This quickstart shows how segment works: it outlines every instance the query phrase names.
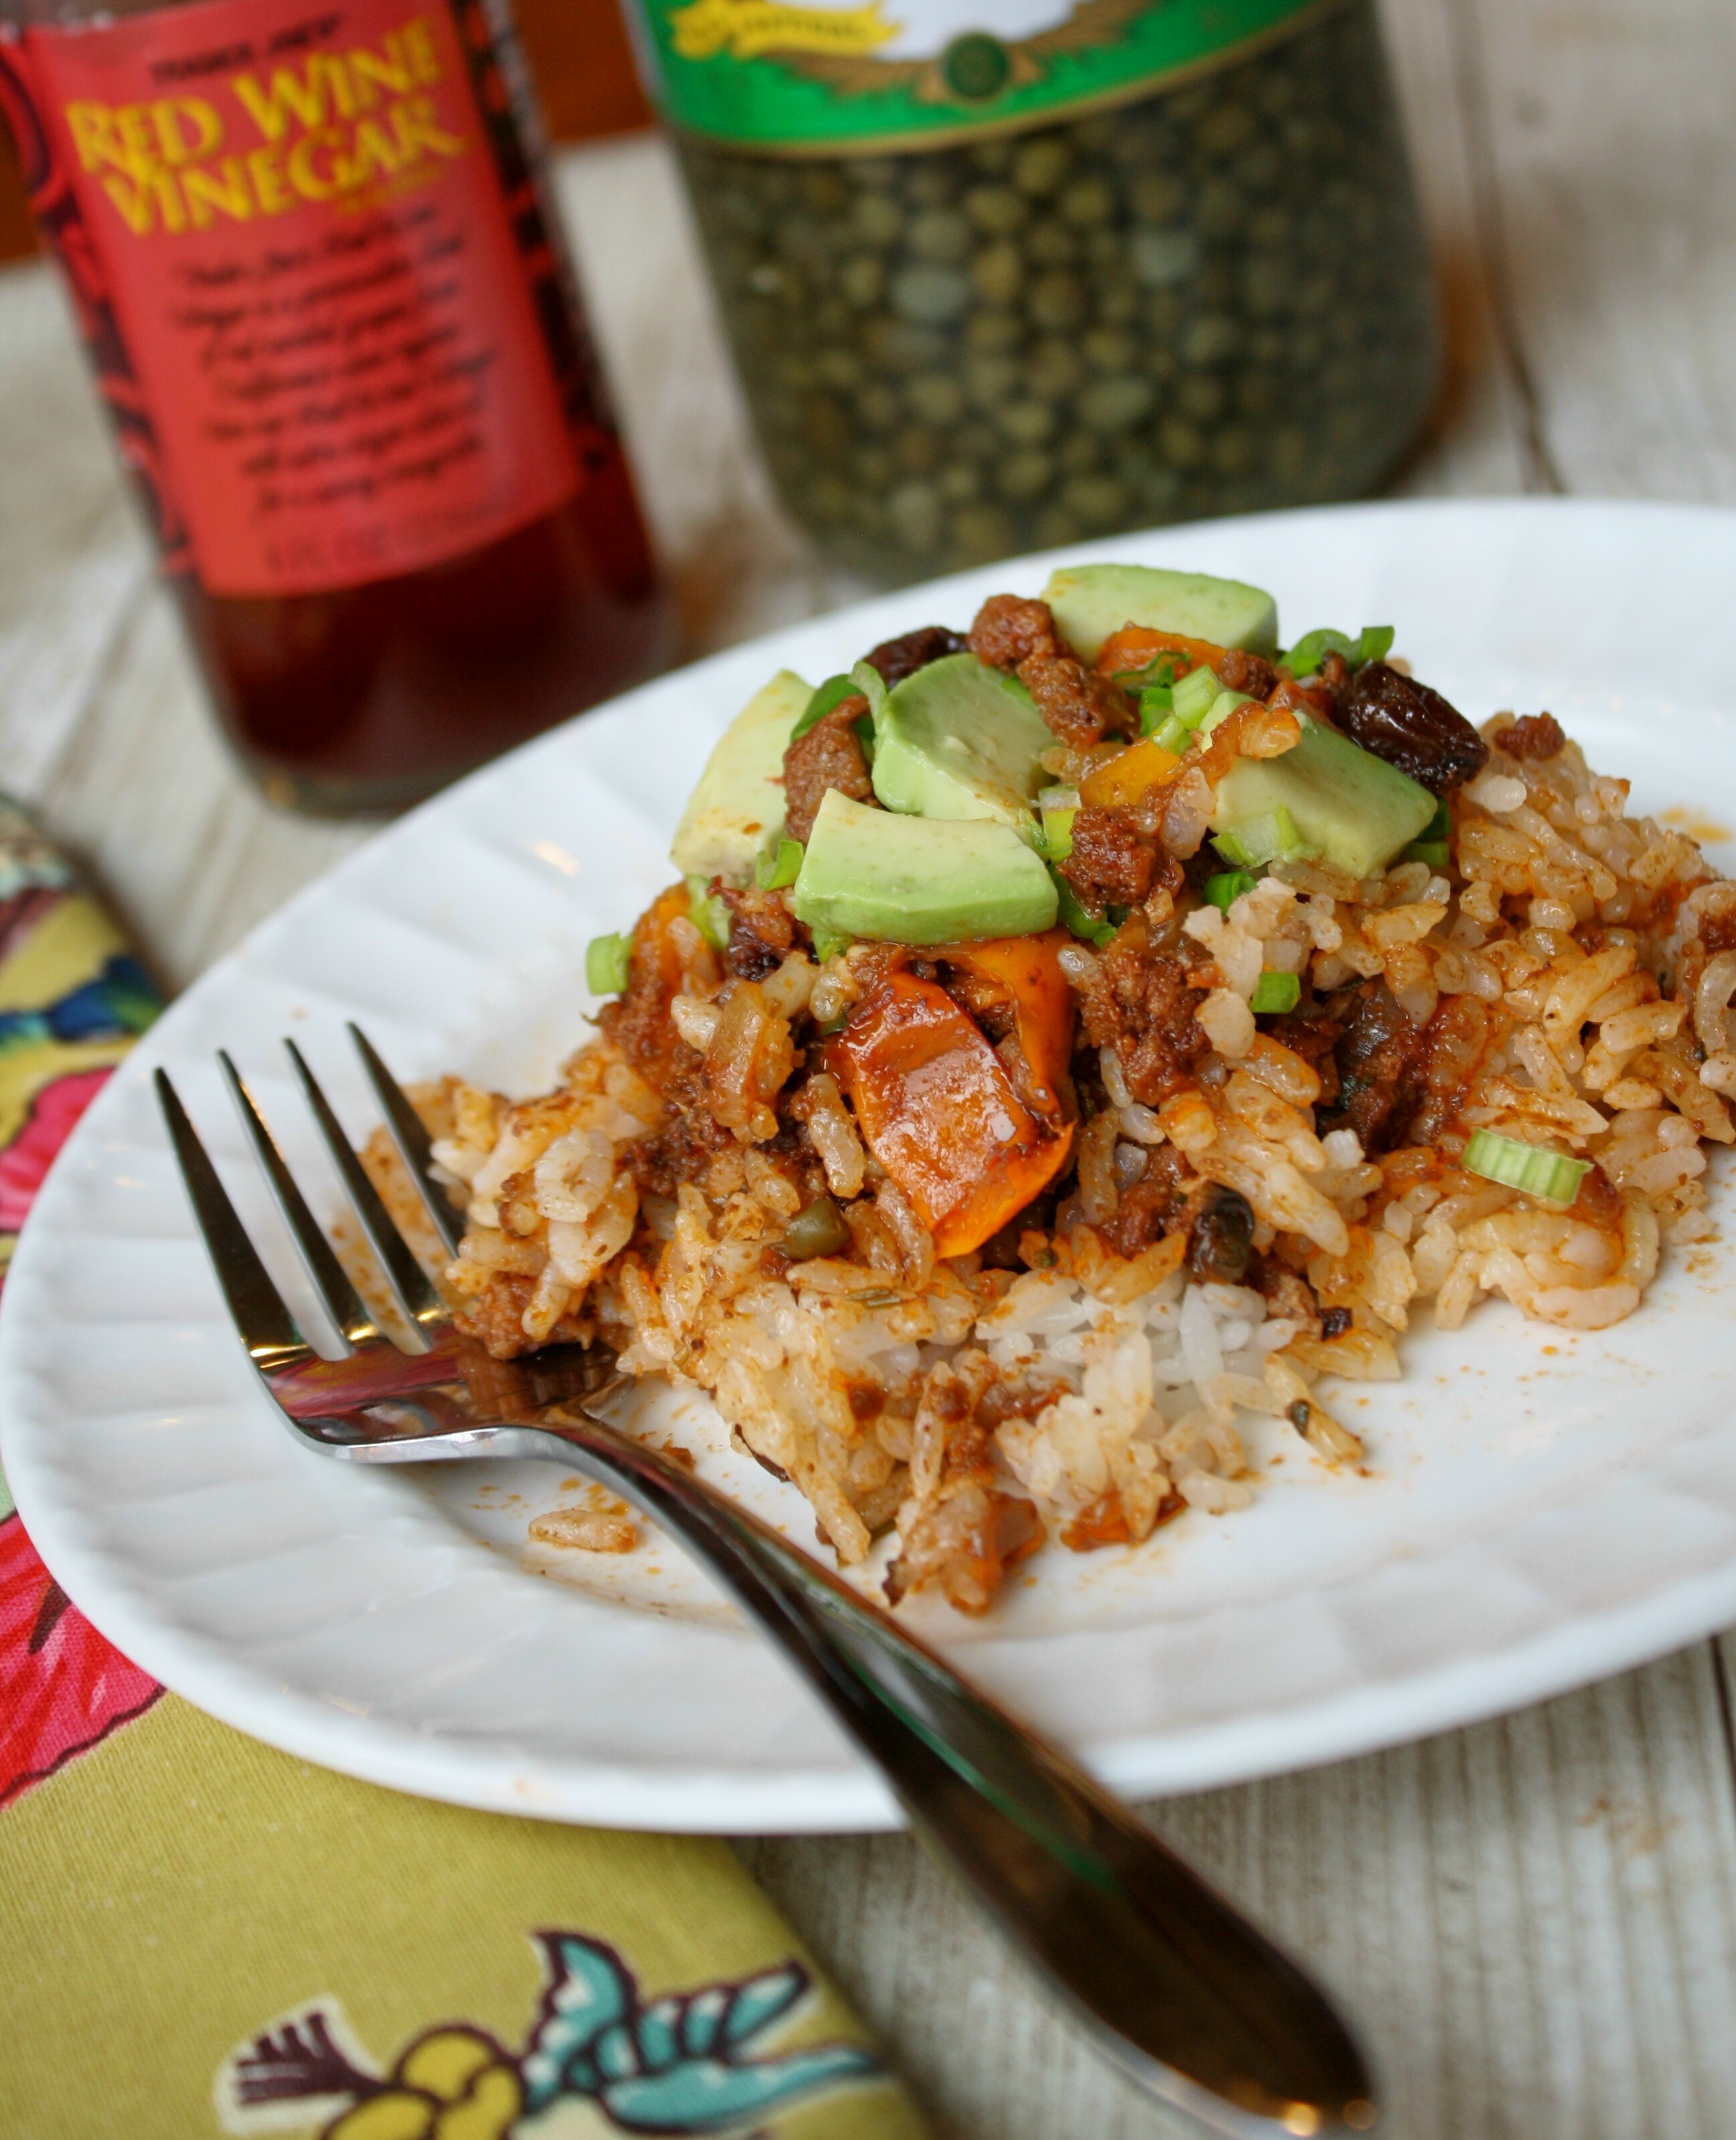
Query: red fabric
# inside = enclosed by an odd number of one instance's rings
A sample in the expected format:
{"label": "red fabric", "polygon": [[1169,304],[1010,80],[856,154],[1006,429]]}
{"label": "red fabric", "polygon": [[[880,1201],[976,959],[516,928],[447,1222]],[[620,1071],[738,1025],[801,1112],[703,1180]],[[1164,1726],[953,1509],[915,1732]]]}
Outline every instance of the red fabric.
{"label": "red fabric", "polygon": [[[68,1600],[37,1554],[16,1514],[0,1522],[0,1807],[150,1706],[163,1690],[97,1632]],[[0,1230],[13,1232],[21,1225],[52,1159],[110,1072],[105,1068],[68,1074],[38,1094],[19,1136],[0,1156]]]}

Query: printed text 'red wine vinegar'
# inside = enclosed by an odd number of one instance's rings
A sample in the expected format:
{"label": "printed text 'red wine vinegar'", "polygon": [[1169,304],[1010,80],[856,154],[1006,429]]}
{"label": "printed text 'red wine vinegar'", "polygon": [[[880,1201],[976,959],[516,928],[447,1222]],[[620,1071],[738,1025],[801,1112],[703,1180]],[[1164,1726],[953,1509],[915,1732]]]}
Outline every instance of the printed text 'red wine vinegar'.
{"label": "printed text 'red wine vinegar'", "polygon": [[125,224],[136,236],[209,228],[220,216],[241,222],[288,213],[306,202],[359,206],[401,190],[468,150],[468,140],[444,126],[430,87],[444,76],[426,17],[414,17],[385,37],[380,46],[311,56],[301,68],[277,66],[266,85],[253,72],[235,73],[210,97],[175,96],[115,106],[86,101],[68,103],[64,112],[85,170],[96,175]]}

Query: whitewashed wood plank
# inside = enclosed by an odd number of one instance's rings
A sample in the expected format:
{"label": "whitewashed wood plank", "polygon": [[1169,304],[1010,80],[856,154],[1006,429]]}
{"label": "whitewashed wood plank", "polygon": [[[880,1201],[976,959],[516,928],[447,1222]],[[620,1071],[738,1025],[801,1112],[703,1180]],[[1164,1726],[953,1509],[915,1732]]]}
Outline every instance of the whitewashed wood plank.
{"label": "whitewashed wood plank", "polygon": [[1567,488],[1612,494],[1728,501],[1736,497],[1736,140],[1730,122],[1732,81],[1736,81],[1736,11],[1712,0],[1462,0],[1463,17],[1480,46],[1489,154],[1497,184],[1509,310],[1523,363],[1535,384],[1542,444]]}

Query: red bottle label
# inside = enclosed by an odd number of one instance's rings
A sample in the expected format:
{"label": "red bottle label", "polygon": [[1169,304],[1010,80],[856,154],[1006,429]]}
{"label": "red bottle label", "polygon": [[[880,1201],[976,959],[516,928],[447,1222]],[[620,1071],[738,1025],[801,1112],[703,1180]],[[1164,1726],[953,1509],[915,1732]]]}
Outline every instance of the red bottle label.
{"label": "red bottle label", "polygon": [[[128,456],[153,492],[167,557],[222,596],[285,595],[347,587],[419,570],[497,539],[556,508],[577,488],[579,465],[466,56],[445,0],[200,0],[87,28],[32,28],[0,50],[35,140],[23,143],[38,214],[66,263]],[[503,101],[477,10],[483,81]]]}

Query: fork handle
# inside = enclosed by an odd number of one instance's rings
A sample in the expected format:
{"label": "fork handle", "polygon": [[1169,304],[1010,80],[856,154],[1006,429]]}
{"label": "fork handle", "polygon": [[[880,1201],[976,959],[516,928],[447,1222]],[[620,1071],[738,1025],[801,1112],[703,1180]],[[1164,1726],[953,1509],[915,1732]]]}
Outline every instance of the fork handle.
{"label": "fork handle", "polygon": [[858,1747],[883,1772],[919,1838],[952,1867],[1037,1971],[1136,2083],[1237,2139],[1366,2129],[1374,2120],[1369,2074],[1347,2027],[1313,1983],[1081,1767],[963,1680],[945,1661],[882,1611],[751,1514],[725,1500],[659,1452],[590,1417],[561,1428],[485,1428],[491,1455],[546,1457],[581,1470],[681,1539],[790,1659]]}

